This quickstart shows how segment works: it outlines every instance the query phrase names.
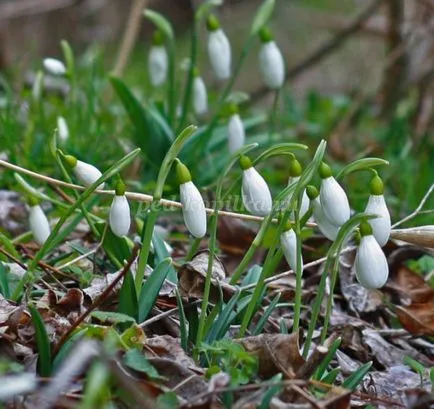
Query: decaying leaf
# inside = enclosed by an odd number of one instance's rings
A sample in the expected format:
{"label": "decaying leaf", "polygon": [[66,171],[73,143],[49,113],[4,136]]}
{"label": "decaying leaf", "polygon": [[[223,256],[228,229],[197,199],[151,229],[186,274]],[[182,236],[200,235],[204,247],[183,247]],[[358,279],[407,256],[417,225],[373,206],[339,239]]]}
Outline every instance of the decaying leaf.
{"label": "decaying leaf", "polygon": [[434,225],[428,225],[424,226],[420,226],[412,228],[402,229],[394,229],[391,233],[391,238],[424,247],[434,248]]}
{"label": "decaying leaf", "polygon": [[423,303],[413,304],[407,307],[397,306],[396,307],[395,311],[402,326],[413,335],[419,335],[434,336],[434,304],[432,301],[427,303]]}

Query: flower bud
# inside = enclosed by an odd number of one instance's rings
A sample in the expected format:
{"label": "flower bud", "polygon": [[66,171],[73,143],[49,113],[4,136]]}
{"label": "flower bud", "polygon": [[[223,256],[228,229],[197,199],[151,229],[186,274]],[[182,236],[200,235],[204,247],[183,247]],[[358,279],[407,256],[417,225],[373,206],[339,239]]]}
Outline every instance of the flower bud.
{"label": "flower bud", "polygon": [[112,231],[116,236],[121,237],[127,235],[130,228],[131,220],[129,203],[125,195],[125,186],[121,179],[119,180],[116,186],[116,191],[110,208],[109,217],[109,224]]}
{"label": "flower bud", "polygon": [[231,47],[228,39],[226,35],[220,27],[220,24],[215,16],[210,16],[207,21],[208,37],[208,53],[211,65],[216,77],[220,80],[227,80],[231,75]]}
{"label": "flower bud", "polygon": [[[286,229],[281,235],[280,240],[283,253],[288,264],[293,271],[296,271],[297,265],[297,260],[296,239],[296,235],[290,224],[289,224]],[[301,269],[303,272],[303,259],[301,265]]]}
{"label": "flower bud", "polygon": [[231,107],[232,113],[229,118],[228,125],[228,145],[230,153],[233,153],[240,149],[244,146],[245,142],[245,133],[244,126],[240,117],[238,113],[238,108],[234,104],[232,108]]}
{"label": "flower bud", "polygon": [[57,128],[59,140],[63,145],[67,140],[69,136],[69,131],[67,123],[64,117],[58,115],[57,120]]}
{"label": "flower bud", "polygon": [[[90,164],[81,161],[71,155],[65,155],[61,153],[63,159],[72,170],[77,178],[83,185],[87,187],[91,185],[99,179],[103,174],[94,166]],[[97,189],[104,189],[104,182],[97,187]]]}
{"label": "flower bud", "polygon": [[160,32],[156,31],[153,38],[152,45],[149,52],[148,61],[148,70],[150,81],[153,87],[157,87],[162,85],[166,82],[168,70],[168,56],[166,48],[165,49],[163,38]]}
{"label": "flower bud", "polygon": [[62,61],[52,58],[45,58],[43,61],[43,65],[47,72],[50,74],[58,76],[65,75],[66,71],[66,68]]}
{"label": "flower bud", "polygon": [[384,189],[383,183],[380,177],[376,175],[372,180],[370,186],[371,190],[371,194],[369,198],[368,203],[365,209],[365,214],[373,214],[378,216],[377,218],[368,220],[370,225],[371,225],[373,232],[375,238],[381,247],[382,247],[388,242],[391,230],[391,218],[383,195]]}
{"label": "flower bud", "polygon": [[34,198],[30,198],[29,203],[29,223],[34,239],[38,244],[42,246],[50,235],[50,226],[47,217],[38,203]]}
{"label": "flower bud", "polygon": [[330,223],[339,227],[345,223],[350,217],[350,209],[347,196],[345,192],[332,175],[330,167],[323,162],[320,166],[319,172],[322,179],[320,190],[320,202],[324,213]]}
{"label": "flower bud", "polygon": [[198,75],[198,73],[194,73],[196,74],[193,80],[193,108],[196,115],[200,116],[205,115],[208,111],[208,96],[206,86],[203,78]]}
{"label": "flower bud", "polygon": [[260,31],[261,42],[262,42],[259,54],[259,66],[265,85],[271,89],[280,89],[284,83],[285,77],[285,64],[280,50],[273,40],[271,32],[265,28]]}
{"label": "flower bud", "polygon": [[370,289],[374,289],[382,287],[386,283],[389,272],[387,259],[378,243],[372,234],[372,228],[369,223],[362,223],[360,226],[360,231],[361,237],[355,261],[356,278],[363,287]]}
{"label": "flower bud", "polygon": [[187,228],[192,235],[197,238],[201,238],[205,236],[207,228],[207,220],[204,202],[200,193],[196,186],[192,183],[190,173],[187,167],[178,160],[176,167],[178,178],[180,185],[180,198],[182,205],[182,209],[184,221]]}
{"label": "flower bud", "polygon": [[272,199],[270,191],[266,182],[263,178],[252,165],[250,159],[246,156],[241,156],[240,160],[240,164],[243,170],[242,181],[242,197],[245,208],[254,215],[259,216],[267,216],[272,210]]}

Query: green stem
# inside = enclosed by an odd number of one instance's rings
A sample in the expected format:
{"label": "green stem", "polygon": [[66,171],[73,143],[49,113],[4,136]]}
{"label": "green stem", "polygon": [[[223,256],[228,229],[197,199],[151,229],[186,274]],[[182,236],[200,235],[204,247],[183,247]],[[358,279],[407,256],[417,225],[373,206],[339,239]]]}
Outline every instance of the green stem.
{"label": "green stem", "polygon": [[275,91],[275,93],[274,98],[270,113],[269,126],[269,141],[271,144],[273,137],[273,135],[275,131],[276,123],[277,111],[280,94],[280,89],[279,89]]}
{"label": "green stem", "polygon": [[167,98],[169,106],[168,114],[169,124],[173,130],[174,126],[176,117],[176,96],[175,89],[176,85],[175,70],[175,57],[176,49],[175,40],[171,39],[168,44],[169,52],[169,62],[168,71],[169,81],[167,91],[168,89],[168,94]]}
{"label": "green stem", "polygon": [[191,244],[190,248],[185,258],[185,261],[190,261],[193,257],[196,254],[201,242],[201,238],[195,238]]}
{"label": "green stem", "polygon": [[299,211],[297,208],[295,211],[295,224],[294,229],[296,236],[296,252],[297,256],[296,269],[296,283],[295,298],[294,315],[293,332],[297,332],[299,328],[300,316],[301,312],[302,296],[302,256],[301,233],[299,215]]}

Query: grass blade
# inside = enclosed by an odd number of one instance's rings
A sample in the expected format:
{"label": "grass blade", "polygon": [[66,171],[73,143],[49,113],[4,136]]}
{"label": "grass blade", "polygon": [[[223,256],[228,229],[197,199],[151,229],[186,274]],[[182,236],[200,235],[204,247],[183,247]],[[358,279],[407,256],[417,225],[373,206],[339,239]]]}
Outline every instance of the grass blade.
{"label": "grass blade", "polygon": [[354,391],[363,379],[364,377],[368,372],[371,367],[373,362],[371,361],[367,363],[362,365],[352,374],[343,382],[341,386],[352,391]]}
{"label": "grass blade", "polygon": [[281,294],[279,292],[264,312],[263,316],[260,319],[254,331],[253,330],[253,335],[258,335],[261,333],[271,314],[274,310],[277,304],[280,299]]}
{"label": "grass blade", "polygon": [[32,306],[28,306],[30,311],[35,331],[35,337],[38,353],[39,354],[37,366],[38,372],[41,377],[50,377],[52,370],[51,347],[47,332],[42,318],[38,311]]}

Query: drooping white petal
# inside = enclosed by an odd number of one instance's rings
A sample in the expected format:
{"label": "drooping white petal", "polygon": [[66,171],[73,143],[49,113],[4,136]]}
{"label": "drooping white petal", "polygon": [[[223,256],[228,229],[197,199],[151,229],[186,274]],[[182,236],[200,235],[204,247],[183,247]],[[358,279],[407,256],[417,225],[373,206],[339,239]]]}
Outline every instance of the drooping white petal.
{"label": "drooping white petal", "polygon": [[53,75],[59,75],[57,76],[64,75],[66,72],[66,68],[62,61],[52,58],[45,58],[43,61],[44,68],[45,68],[47,72]]}
{"label": "drooping white petal", "polygon": [[209,32],[208,41],[208,53],[211,65],[214,72],[216,76],[219,80],[224,80],[228,79],[231,75],[231,48],[230,43],[225,33],[221,29],[217,29],[217,30]]}
{"label": "drooping white petal", "polygon": [[339,226],[343,225],[350,217],[350,208],[347,196],[344,190],[332,176],[322,179],[320,191],[320,202],[323,208],[323,212],[328,219],[330,223]]}
{"label": "drooping white petal", "polygon": [[277,46],[274,41],[270,41],[261,45],[259,56],[259,64],[261,73],[265,84],[271,89],[277,89],[281,88],[284,83],[285,77],[285,66],[282,54]]}
{"label": "drooping white petal", "polygon": [[355,262],[356,274],[357,279],[362,286],[369,289],[373,289],[382,287],[386,283],[389,272],[387,260],[380,246],[373,235],[362,236],[358,249]]}
{"label": "drooping white petal", "polygon": [[168,69],[168,57],[166,48],[162,45],[153,45],[150,50],[148,60],[148,70],[151,83],[154,87],[163,85],[166,81]]}
{"label": "drooping white petal", "polygon": [[187,228],[192,235],[198,238],[204,237],[207,229],[207,220],[204,202],[202,197],[199,191],[191,181],[180,185],[180,199],[181,199],[184,221]]}
{"label": "drooping white petal", "polygon": [[193,104],[194,112],[199,116],[206,114],[208,110],[208,96],[206,87],[205,83],[201,77],[195,77],[193,84]]}
{"label": "drooping white petal", "polygon": [[30,206],[29,213],[29,223],[33,236],[35,240],[39,245],[43,245],[50,234],[50,226],[47,218],[41,207],[38,205]]}
{"label": "drooping white petal", "polygon": [[[73,170],[78,180],[86,187],[92,184],[102,176],[102,173],[94,166],[90,164],[77,160],[77,163]],[[103,189],[105,183],[101,183],[97,189]]]}
{"label": "drooping white petal", "polygon": [[61,143],[65,143],[67,140],[69,136],[69,131],[68,126],[64,117],[60,116],[57,119],[57,124],[58,136]]}
{"label": "drooping white petal", "polygon": [[260,174],[256,170],[253,166],[249,168],[243,171],[242,182],[242,195],[243,203],[247,210],[251,213],[258,216],[266,216],[272,211],[272,199],[270,191],[266,182]]}
{"label": "drooping white petal", "polygon": [[374,214],[380,217],[373,219],[371,219],[367,222],[372,226],[374,236],[378,243],[382,247],[388,242],[391,230],[391,220],[389,212],[383,195],[370,195],[365,211],[366,214]]}
{"label": "drooping white petal", "polygon": [[324,236],[330,240],[333,241],[336,239],[339,229],[340,228],[330,223],[326,216],[324,215],[322,206],[318,197],[311,201],[311,204],[314,218],[317,224],[319,229]]}
{"label": "drooping white petal", "polygon": [[[296,271],[297,263],[296,239],[295,232],[291,229],[286,231],[282,233],[280,239],[282,251],[283,251],[286,261],[293,271]],[[303,260],[301,260],[301,269],[303,272]]]}
{"label": "drooping white petal", "polygon": [[245,132],[243,124],[239,114],[234,114],[229,118],[228,125],[228,141],[229,150],[232,154],[243,147],[245,143]]}
{"label": "drooping white petal", "polygon": [[[307,195],[306,190],[304,190],[303,193],[302,197],[302,201],[300,209],[300,218],[301,218],[306,214],[309,209],[309,199]],[[285,199],[283,208],[287,208],[290,204],[291,201],[294,193],[294,191],[292,191]],[[300,178],[299,176],[293,177],[290,176],[288,180],[288,187],[292,184],[297,183]]]}
{"label": "drooping white petal", "polygon": [[112,231],[115,235],[121,237],[127,235],[130,228],[131,220],[129,203],[125,195],[115,195],[112,202],[110,209],[109,216],[109,224]]}

